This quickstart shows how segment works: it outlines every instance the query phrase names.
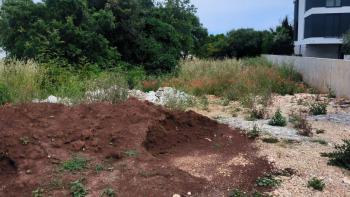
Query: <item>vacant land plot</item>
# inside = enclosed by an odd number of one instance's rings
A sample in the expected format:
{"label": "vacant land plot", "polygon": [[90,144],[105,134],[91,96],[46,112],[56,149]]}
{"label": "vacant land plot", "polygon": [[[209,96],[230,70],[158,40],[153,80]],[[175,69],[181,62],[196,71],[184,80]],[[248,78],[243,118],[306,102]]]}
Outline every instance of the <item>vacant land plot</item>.
{"label": "vacant land plot", "polygon": [[107,188],[122,196],[170,196],[174,194],[200,196],[218,196],[227,195],[229,191],[237,188],[248,191],[266,191],[265,187],[256,186],[256,180],[267,172],[271,171],[272,167],[265,158],[257,156],[257,150],[249,139],[244,135],[205,117],[192,112],[172,112],[150,104],[141,102],[135,99],[131,99],[119,105],[103,104],[80,105],[72,107],[56,104],[29,104],[14,106],[10,105],[0,108],[0,151],[1,155],[0,166],[0,196],[31,196],[33,191],[44,196],[68,196],[76,191],[74,186],[80,186],[79,192],[88,194],[92,196],[100,196]]}

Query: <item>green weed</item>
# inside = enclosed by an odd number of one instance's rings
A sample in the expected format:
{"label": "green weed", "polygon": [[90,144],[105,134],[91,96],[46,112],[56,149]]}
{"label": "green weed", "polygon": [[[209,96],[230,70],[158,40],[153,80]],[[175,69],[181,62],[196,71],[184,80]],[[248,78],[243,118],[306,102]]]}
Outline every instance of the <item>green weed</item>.
{"label": "green weed", "polygon": [[258,138],[261,134],[262,131],[259,129],[257,125],[254,125],[253,129],[251,130],[247,133],[247,137],[250,139],[254,139]]}
{"label": "green weed", "polygon": [[256,180],[256,182],[257,186],[262,187],[275,187],[279,185],[280,185],[281,181],[276,179],[272,175],[268,174],[267,174],[263,177],[261,177]]}
{"label": "green weed", "polygon": [[102,193],[100,197],[116,197],[116,195],[115,191],[111,188],[106,188]]}
{"label": "green weed", "polygon": [[32,192],[32,197],[44,197],[44,190],[40,188],[37,189],[33,191]]}
{"label": "green weed", "polygon": [[308,181],[308,187],[312,188],[319,191],[323,191],[325,187],[325,182],[324,184],[323,180],[319,179],[315,177],[313,178],[312,179]]}
{"label": "green weed", "polygon": [[317,102],[310,105],[310,113],[313,115],[323,115],[327,114],[327,105],[329,104],[321,102]]}
{"label": "green weed", "polygon": [[86,189],[84,184],[82,183],[83,181],[83,179],[79,179],[79,180],[74,181],[70,183],[70,192],[72,196],[73,197],[84,197],[88,195],[88,193],[87,189]]}
{"label": "green weed", "polygon": [[280,109],[278,109],[275,113],[275,114],[271,120],[269,121],[269,125],[274,126],[278,126],[283,127],[287,125],[287,122],[285,117],[283,117],[283,116]]}
{"label": "green weed", "polygon": [[350,170],[350,140],[343,140],[344,142],[344,144],[340,145],[336,145],[335,148],[336,149],[334,152],[330,153],[323,153],[321,154],[322,156],[330,158],[329,162],[327,162],[331,165],[337,166],[343,168]]}
{"label": "green weed", "polygon": [[81,171],[87,168],[88,160],[86,158],[79,156],[73,156],[72,159],[69,160],[62,163],[62,168],[63,170],[72,172],[77,171]]}

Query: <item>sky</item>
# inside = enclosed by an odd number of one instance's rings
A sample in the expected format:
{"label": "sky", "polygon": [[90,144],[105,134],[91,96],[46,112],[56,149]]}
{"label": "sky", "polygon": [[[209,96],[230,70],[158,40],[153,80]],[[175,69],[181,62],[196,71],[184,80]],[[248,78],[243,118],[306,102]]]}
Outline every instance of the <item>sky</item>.
{"label": "sky", "polygon": [[[285,16],[289,16],[289,19],[292,20],[293,14],[293,0],[190,0],[197,8],[197,13],[202,23],[208,30],[210,34],[215,34],[226,33],[232,29],[245,28],[253,28],[259,30],[263,30],[272,28],[279,24]],[[0,53],[0,59],[3,54]],[[33,0],[38,1],[40,0]]]}
{"label": "sky", "polygon": [[294,7],[293,0],[190,0],[198,9],[197,14],[204,26],[208,28],[209,33],[214,34],[225,33],[233,29],[242,28],[253,28],[259,30],[270,29],[268,28],[274,27],[280,23],[284,17],[288,15],[291,21],[293,17]]}

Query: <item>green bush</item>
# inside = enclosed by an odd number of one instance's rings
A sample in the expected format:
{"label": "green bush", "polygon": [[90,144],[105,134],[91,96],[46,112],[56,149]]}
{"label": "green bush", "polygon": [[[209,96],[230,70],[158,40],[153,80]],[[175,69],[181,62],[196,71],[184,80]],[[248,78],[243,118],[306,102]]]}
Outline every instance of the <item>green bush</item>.
{"label": "green bush", "polygon": [[2,84],[0,84],[0,106],[5,104],[11,101],[10,92],[11,91],[7,88],[8,87]]}
{"label": "green bush", "polygon": [[308,187],[310,187],[314,189],[319,191],[323,191],[325,186],[325,182],[324,184],[323,180],[319,179],[315,177],[313,178],[312,179],[308,181]]}
{"label": "green bush", "polygon": [[344,143],[343,145],[336,145],[335,148],[337,150],[331,153],[322,153],[322,156],[330,158],[329,163],[331,165],[337,166],[343,168],[350,170],[350,140],[344,140],[343,139]]}
{"label": "green bush", "polygon": [[280,109],[278,109],[273,117],[269,122],[269,125],[274,126],[278,126],[283,127],[287,125],[287,122],[285,117],[283,117],[283,116]]}
{"label": "green bush", "polygon": [[261,177],[256,180],[256,182],[257,186],[262,187],[275,187],[279,185],[280,185],[281,181],[276,179],[272,175],[268,174],[267,174],[263,177]]}
{"label": "green bush", "polygon": [[72,159],[66,161],[62,163],[62,169],[64,170],[73,172],[74,171],[81,171],[85,169],[87,167],[88,161],[86,158],[79,156],[73,156]]}
{"label": "green bush", "polygon": [[313,115],[323,115],[327,114],[327,105],[329,104],[322,102],[317,102],[310,105],[310,113]]}
{"label": "green bush", "polygon": [[74,181],[70,183],[70,190],[72,197],[84,197],[88,195],[88,191],[87,190],[82,182],[84,180],[80,179],[75,181]]}

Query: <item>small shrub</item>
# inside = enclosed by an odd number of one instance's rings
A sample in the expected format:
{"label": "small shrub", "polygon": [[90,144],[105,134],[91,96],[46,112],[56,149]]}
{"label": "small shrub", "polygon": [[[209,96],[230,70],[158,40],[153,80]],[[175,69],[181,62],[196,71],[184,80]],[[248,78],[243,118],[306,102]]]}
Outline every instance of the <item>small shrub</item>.
{"label": "small shrub", "polygon": [[279,185],[281,181],[276,179],[272,175],[268,174],[267,174],[263,177],[261,177],[256,180],[256,182],[257,186],[262,187],[275,187]]}
{"label": "small shrub", "polygon": [[32,197],[44,197],[44,190],[40,188],[37,189],[33,191],[32,192]]}
{"label": "small shrub", "polygon": [[329,89],[328,94],[328,98],[336,98],[336,94],[335,91],[330,88],[327,89]]}
{"label": "small shrub", "polygon": [[130,157],[137,157],[139,153],[135,150],[127,150],[123,153],[127,156]]}
{"label": "small shrub", "polygon": [[344,143],[343,145],[336,145],[335,148],[336,149],[334,152],[330,153],[323,153],[321,154],[322,156],[330,158],[329,163],[331,165],[337,166],[343,168],[350,170],[350,140],[344,140],[343,139]]}
{"label": "small shrub", "polygon": [[87,167],[88,161],[86,158],[79,156],[73,156],[72,159],[69,160],[64,162],[62,165],[63,170],[68,171],[72,171],[70,172],[77,171],[81,171],[85,169]]}
{"label": "small shrub", "polygon": [[28,145],[30,143],[30,139],[26,136],[22,136],[24,137],[20,137],[20,141],[22,145]]}
{"label": "small shrub", "polygon": [[235,190],[230,191],[228,195],[228,197],[248,197],[248,194],[247,193],[242,191],[238,189],[233,189]]}
{"label": "small shrub", "polygon": [[100,197],[116,197],[116,195],[115,191],[111,188],[106,188],[102,193]]}
{"label": "small shrub", "polygon": [[96,174],[97,173],[99,173],[105,170],[105,167],[101,164],[97,164],[95,167]]}
{"label": "small shrub", "polygon": [[254,125],[253,129],[247,133],[247,137],[250,139],[255,139],[259,137],[261,133],[261,131],[258,127],[257,125]]}
{"label": "small shrub", "polygon": [[70,192],[72,196],[73,197],[83,197],[87,196],[88,192],[87,190],[82,182],[84,180],[80,179],[70,183]]}
{"label": "small shrub", "polygon": [[8,88],[6,88],[8,87],[0,83],[0,106],[5,104],[11,101],[10,92]]}
{"label": "small shrub", "polygon": [[269,125],[274,126],[278,126],[283,127],[287,125],[286,118],[284,117],[283,116],[280,109],[278,109],[273,117],[269,122]]}
{"label": "small shrub", "polygon": [[251,121],[259,120],[260,119],[264,119],[266,111],[264,110],[266,109],[259,109],[255,107],[250,111],[249,115],[246,119],[246,120]]}
{"label": "small shrub", "polygon": [[312,140],[312,142],[321,144],[322,145],[328,145],[327,141],[320,139],[314,139],[316,140]]}
{"label": "small shrub", "polygon": [[312,132],[312,128],[311,124],[307,121],[306,117],[301,115],[293,115],[295,114],[291,115],[290,122],[293,123],[294,127],[294,128],[298,129],[298,133],[299,135],[311,137],[313,135]]}
{"label": "small shrub", "polygon": [[279,139],[271,137],[269,138],[263,138],[262,140],[263,142],[272,144],[280,142],[279,141]]}
{"label": "small shrub", "polygon": [[329,104],[322,102],[317,102],[310,105],[310,113],[313,115],[323,115],[327,114],[327,105]]}
{"label": "small shrub", "polygon": [[323,180],[319,179],[315,177],[313,178],[312,179],[308,181],[308,187],[311,188],[312,188],[319,191],[323,191],[325,186],[325,182],[324,184]]}

